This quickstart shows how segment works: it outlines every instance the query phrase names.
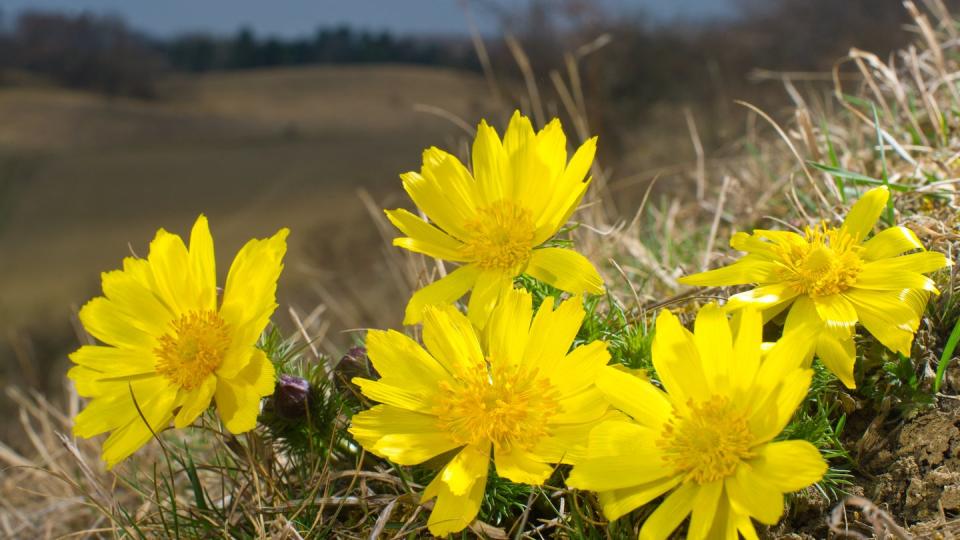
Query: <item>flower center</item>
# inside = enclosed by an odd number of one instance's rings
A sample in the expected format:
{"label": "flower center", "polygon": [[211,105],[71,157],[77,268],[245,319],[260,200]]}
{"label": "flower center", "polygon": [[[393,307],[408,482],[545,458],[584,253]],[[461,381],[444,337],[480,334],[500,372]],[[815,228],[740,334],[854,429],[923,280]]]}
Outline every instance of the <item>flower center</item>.
{"label": "flower center", "polygon": [[466,255],[482,269],[518,272],[525,267],[531,255],[536,227],[530,211],[508,200],[501,200],[487,207],[478,210],[477,217],[466,225],[467,230],[473,232],[473,236],[466,243],[464,250]]}
{"label": "flower center", "polygon": [[673,466],[676,472],[699,484],[709,483],[733,475],[741,461],[753,457],[751,450],[753,439],[745,416],[734,408],[725,396],[713,396],[707,401],[697,404],[690,403],[690,412],[685,416],[675,417],[666,424],[657,445],[663,449],[666,461]]}
{"label": "flower center", "polygon": [[172,331],[159,338],[159,344],[154,351],[157,356],[156,370],[170,381],[184,389],[191,390],[199,386],[207,376],[220,365],[229,347],[231,338],[227,324],[214,310],[188,312],[172,323]]}
{"label": "flower center", "polygon": [[780,272],[780,278],[791,284],[799,292],[815,298],[840,293],[855,285],[864,263],[859,255],[862,249],[858,242],[842,228],[828,228],[824,222],[813,228],[807,227],[805,234],[806,244],[797,244],[789,246],[778,246],[784,265]]}
{"label": "flower center", "polygon": [[434,409],[440,429],[450,433],[458,444],[475,444],[490,440],[495,447],[508,449],[514,447],[528,449],[548,433],[547,422],[559,409],[556,391],[547,379],[529,371],[512,368],[491,372],[485,364],[460,376],[455,383],[444,381],[439,384],[440,394]]}

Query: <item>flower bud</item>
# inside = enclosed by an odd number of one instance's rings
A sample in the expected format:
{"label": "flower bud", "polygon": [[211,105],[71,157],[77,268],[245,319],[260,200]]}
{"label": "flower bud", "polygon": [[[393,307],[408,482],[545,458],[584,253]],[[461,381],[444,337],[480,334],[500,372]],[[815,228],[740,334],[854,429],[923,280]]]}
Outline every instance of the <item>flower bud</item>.
{"label": "flower bud", "polygon": [[275,410],[278,415],[285,418],[292,419],[299,418],[305,416],[309,402],[310,385],[306,379],[286,374],[281,374],[275,388],[275,392],[273,397]]}

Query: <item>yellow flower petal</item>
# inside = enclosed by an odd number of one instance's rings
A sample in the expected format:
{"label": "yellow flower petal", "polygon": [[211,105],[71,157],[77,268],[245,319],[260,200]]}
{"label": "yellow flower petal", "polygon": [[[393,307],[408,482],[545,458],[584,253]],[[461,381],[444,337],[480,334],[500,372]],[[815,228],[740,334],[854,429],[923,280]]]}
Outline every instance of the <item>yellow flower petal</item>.
{"label": "yellow flower petal", "polygon": [[431,257],[453,261],[462,262],[467,260],[462,251],[463,243],[457,240],[404,209],[385,210],[388,219],[401,231],[408,237],[395,238],[392,244],[411,251],[424,254]]}
{"label": "yellow flower petal", "polygon": [[425,310],[423,329],[423,342],[430,354],[450,372],[457,375],[462,371],[469,371],[485,364],[485,358],[475,331],[466,317],[452,306],[430,307]]}
{"label": "yellow flower petal", "polygon": [[603,416],[608,410],[608,403],[604,395],[595,388],[588,388],[587,390],[561,398],[558,403],[558,408],[551,417],[549,421],[551,425],[562,425],[593,422]]}
{"label": "yellow flower petal", "polygon": [[[479,202],[479,194],[474,177],[463,163],[455,156],[436,147],[431,147],[423,152],[422,161],[422,173],[428,182],[433,195],[442,195],[441,199],[445,201],[444,207],[454,211],[460,220],[473,215]],[[437,221],[441,228],[459,238],[456,232],[461,225],[455,221],[449,229],[445,223]],[[427,214],[431,221],[435,221],[426,207],[421,207]]]}
{"label": "yellow flower petal", "polygon": [[205,310],[214,307],[204,301],[209,299],[203,286],[193,278],[192,273],[187,269],[191,268],[188,250],[180,236],[169,233],[161,228],[150,245],[148,258],[157,293],[166,305],[175,313],[183,313],[193,310]]}
{"label": "yellow flower petal", "polygon": [[193,281],[196,285],[199,296],[198,300],[203,309],[215,309],[217,298],[216,266],[213,241],[207,219],[204,215],[200,215],[196,221],[191,231],[189,253],[190,270],[193,275]]}
{"label": "yellow flower petal", "polygon": [[771,258],[776,256],[774,251],[775,243],[764,240],[765,237],[760,234],[752,234],[740,231],[735,233],[731,236],[730,245],[733,249],[748,253],[761,255],[765,258]]}
{"label": "yellow flower petal", "polygon": [[470,233],[463,224],[473,218],[476,212],[479,197],[473,178],[460,161],[455,157],[436,148],[430,148],[423,153],[422,173],[408,172],[400,175],[405,190],[417,206],[427,215],[431,222],[435,223],[445,232],[460,240],[469,239]]}
{"label": "yellow flower petal", "polygon": [[856,349],[852,331],[837,330],[828,330],[821,333],[817,338],[816,353],[825,366],[840,379],[847,388],[855,388],[854,367],[856,356]]}
{"label": "yellow flower petal", "polygon": [[751,415],[749,419],[750,430],[756,442],[763,442],[771,440],[784,429],[807,394],[813,374],[811,369],[794,369],[783,376],[781,380],[773,387],[756,386],[753,393],[749,397],[752,406]]}
{"label": "yellow flower petal", "polygon": [[379,405],[353,416],[349,431],[364,448],[373,453],[402,465],[416,465],[460,446],[448,434],[439,429],[436,416],[409,411],[388,405]]}
{"label": "yellow flower petal", "polygon": [[260,396],[254,387],[244,384],[235,384],[222,377],[218,377],[215,393],[217,412],[229,432],[235,434],[247,432],[255,427],[259,413]]}
{"label": "yellow flower petal", "polygon": [[142,329],[142,324],[119,308],[116,304],[103,297],[98,297],[87,302],[79,312],[79,318],[85,329],[93,336],[100,341],[116,347],[141,351],[152,351],[156,344],[156,337]]}
{"label": "yellow flower petal", "polygon": [[84,366],[75,366],[67,371],[67,377],[74,382],[78,395],[82,397],[104,397],[117,395],[127,391],[129,384],[141,382],[143,376],[111,378],[102,372],[93,370]]}
{"label": "yellow flower petal", "polygon": [[454,494],[442,479],[443,471],[425,488],[420,501],[425,501],[435,497],[437,498],[428,521],[428,527],[431,534],[441,537],[464,530],[475,519],[481,505],[487,478],[486,472],[474,482],[468,493],[460,495]]}
{"label": "yellow flower petal", "polygon": [[728,369],[729,376],[735,387],[745,388],[752,384],[759,370],[762,344],[763,320],[759,311],[751,307],[737,312],[737,332]]}
{"label": "yellow flower petal", "polygon": [[99,373],[96,379],[117,379],[152,373],[155,368],[155,360],[141,351],[111,347],[92,345],[86,345],[69,355],[70,360],[79,366],[83,366]]}
{"label": "yellow flower petal", "polygon": [[925,248],[912,230],[902,226],[894,226],[879,232],[863,244],[864,250],[862,255],[865,260],[873,261],[897,256],[907,251]]}
{"label": "yellow flower petal", "polygon": [[563,301],[558,308],[554,310],[554,299],[548,296],[540,306],[531,324],[527,343],[523,353],[523,363],[537,369],[542,373],[551,374],[555,372],[558,364],[567,354],[580,328],[585,313],[583,309],[581,297],[574,297]]}
{"label": "yellow flower petal", "polygon": [[769,282],[777,267],[774,263],[761,259],[747,259],[748,255],[739,261],[727,266],[703,272],[685,276],[678,279],[679,283],[687,285],[708,286],[725,286]]}
{"label": "yellow flower petal", "polygon": [[[565,144],[558,150],[556,138],[549,135],[545,138],[534,132],[529,119],[515,112],[504,136],[503,146],[510,172],[509,177],[511,181],[507,191],[511,198],[521,202],[523,206],[530,210],[535,220],[541,215],[550,197],[544,197],[544,192],[556,192],[555,181],[566,162],[566,151]],[[556,118],[546,129],[555,132],[560,125]],[[559,129],[561,138],[563,129]]]}
{"label": "yellow flower petal", "polygon": [[501,296],[513,288],[513,276],[496,270],[488,270],[480,273],[472,290],[468,304],[468,315],[471,322],[479,329],[483,329],[490,315]]}
{"label": "yellow flower petal", "polygon": [[864,265],[864,272],[878,272],[889,273],[906,272],[927,273],[936,271],[951,265],[942,253],[928,251],[924,251],[870,262]]}
{"label": "yellow flower petal", "polygon": [[490,446],[487,444],[479,447],[469,446],[462,449],[446,466],[439,475],[441,481],[445,483],[450,492],[455,495],[466,495],[480,478],[486,478],[490,459]]}
{"label": "yellow flower petal", "polygon": [[827,464],[818,450],[810,442],[799,440],[773,442],[763,446],[759,449],[757,458],[750,462],[757,475],[768,481],[777,489],[785,493],[791,493],[805,488],[821,480],[827,469]]}
{"label": "yellow flower petal", "polygon": [[576,348],[560,360],[554,363],[554,367],[549,373],[550,380],[561,396],[569,396],[586,390],[593,386],[597,377],[611,359],[606,343],[600,341],[596,341]]}
{"label": "yellow flower petal", "polygon": [[485,343],[491,363],[500,366],[513,366],[519,364],[523,358],[523,352],[527,345],[531,319],[533,315],[532,304],[532,294],[522,289],[510,289],[505,294],[492,313],[489,321],[485,328]]}
{"label": "yellow flower petal", "polygon": [[603,294],[604,290],[603,280],[591,262],[584,256],[572,250],[561,248],[543,248],[535,249],[525,273],[537,279],[564,291],[576,294],[588,293],[593,294]]}
{"label": "yellow flower petal", "polygon": [[697,484],[685,483],[680,486],[669,495],[647,519],[644,523],[639,534],[639,540],[666,540],[692,510],[694,501],[700,488]]}
{"label": "yellow flower petal", "polygon": [[417,324],[423,320],[423,310],[428,306],[446,305],[455,302],[474,286],[480,274],[480,269],[473,265],[468,264],[458,268],[446,276],[415,292],[408,302],[403,323],[407,325]]}
{"label": "yellow flower petal", "polygon": [[155,287],[152,271],[149,263],[146,259],[133,257],[125,257],[123,260],[123,272],[130,276],[145,289],[150,290],[152,295]]}
{"label": "yellow flower petal", "polygon": [[675,408],[684,408],[691,399],[710,394],[710,389],[704,374],[698,350],[690,333],[669,310],[662,310],[656,321],[655,334],[652,346],[654,367]]}
{"label": "yellow flower petal", "polygon": [[555,178],[562,174],[566,167],[567,163],[567,140],[561,122],[558,118],[553,118],[543,129],[536,133],[535,142],[538,153],[542,161],[550,167],[551,178]]}
{"label": "yellow flower petal", "polygon": [[601,421],[609,419],[614,420],[626,421],[627,417],[617,412],[608,412],[595,422],[587,422],[565,425],[550,425],[549,436],[540,440],[529,452],[532,457],[544,463],[565,464],[576,464],[586,456],[590,431]]}
{"label": "yellow flower petal", "polygon": [[120,271],[103,272],[101,279],[104,296],[111,302],[111,309],[122,315],[130,324],[138,329],[155,336],[163,335],[169,330],[168,326],[175,315],[160,300],[154,292],[134,272],[124,270]]}
{"label": "yellow flower petal", "polygon": [[586,457],[578,461],[567,480],[567,484],[572,487],[600,492],[631,487],[652,482],[670,475],[672,471],[662,458],[660,449],[656,446],[657,432],[632,422],[618,421],[605,421],[596,426],[591,433]]}
{"label": "yellow flower petal", "polygon": [[[512,162],[516,196],[526,207],[530,209],[535,221],[539,223],[551,202],[557,195],[566,196],[567,192],[562,175],[567,163],[566,138],[559,120],[555,118],[548,123],[535,137],[532,141],[528,141],[528,148],[526,152],[518,152],[513,156]],[[543,197],[546,183],[554,197]],[[535,244],[539,244],[547,238],[535,240]],[[526,166],[518,167],[521,162]],[[522,160],[517,160],[525,153]],[[554,230],[548,237],[553,235]]]}
{"label": "yellow flower petal", "polygon": [[503,449],[494,449],[494,459],[498,475],[514,482],[535,485],[540,485],[552,474],[553,468],[537,460],[529,453],[519,448],[513,448],[509,450]]}
{"label": "yellow flower petal", "polygon": [[799,368],[809,366],[814,353],[817,335],[825,331],[822,323],[818,320],[800,322],[786,326],[783,335],[767,353],[762,362],[755,380],[755,385],[765,391],[775,387],[779,382]]}
{"label": "yellow flower petal", "polygon": [[727,478],[725,482],[726,491],[730,499],[731,505],[736,512],[750,515],[762,523],[772,525],[778,522],[784,510],[784,502],[783,493],[779,490],[768,480],[760,475],[749,466],[741,465],[735,475]]}
{"label": "yellow flower petal", "polygon": [[[713,302],[701,308],[697,314],[695,321],[694,340],[698,350],[701,361],[701,367],[706,378],[706,382],[713,388],[726,382],[728,375],[728,366],[733,353],[733,340],[728,319],[724,311]],[[756,354],[760,354],[758,346],[754,348]]]}
{"label": "yellow flower petal", "polygon": [[735,538],[736,533],[738,532],[743,535],[744,540],[759,540],[756,530],[749,516],[744,514],[731,513],[730,520],[732,530],[728,533],[727,538]]}
{"label": "yellow flower petal", "polygon": [[600,492],[597,494],[605,516],[610,520],[615,520],[660,496],[673,488],[681,482],[682,476],[676,475],[644,484],[621,489]]}
{"label": "yellow flower petal", "polygon": [[231,378],[244,367],[249,359],[246,350],[256,344],[277,306],[276,299],[277,281],[283,268],[283,259],[287,248],[286,239],[290,231],[284,227],[269,239],[251,239],[238,253],[229,270],[219,315],[230,325],[232,340],[227,358],[217,370],[218,376]]}
{"label": "yellow flower petal", "polygon": [[933,280],[916,272],[904,271],[891,271],[879,270],[867,265],[858,277],[855,288],[860,289],[892,291],[899,291],[905,289],[913,289],[929,291],[938,294],[939,292]]}
{"label": "yellow flower petal", "polygon": [[864,327],[885,346],[892,350],[909,356],[914,334],[920,323],[919,315],[912,309],[910,304],[902,299],[900,294],[884,292],[853,289],[845,293],[847,297],[853,304]]}
{"label": "yellow flower petal", "polygon": [[186,391],[181,407],[174,419],[174,424],[177,429],[181,429],[193,423],[199,415],[208,409],[210,405],[217,386],[217,378],[213,375],[209,375],[201,384],[200,386],[190,391]]}
{"label": "yellow flower petal", "polygon": [[668,421],[672,413],[672,406],[668,397],[649,382],[611,367],[607,367],[600,370],[596,380],[596,385],[611,404],[628,414],[641,424],[658,431]]}
{"label": "yellow flower petal", "polygon": [[835,327],[848,328],[854,326],[858,319],[856,311],[851,303],[841,294],[834,294],[832,295],[813,298],[814,305],[819,316],[826,323],[828,327]]}
{"label": "yellow flower petal", "polygon": [[177,393],[176,389],[166,384],[151,398],[145,401],[137,401],[142,417],[134,410],[134,416],[123,426],[113,430],[110,435],[103,443],[102,457],[109,469],[135,452],[150,440],[153,435],[168,425],[172,418],[172,411]]}
{"label": "yellow flower petal", "polygon": [[[88,438],[125,425],[135,418],[139,418],[136,407],[155,401],[158,395],[168,391],[169,384],[163,379],[159,377],[149,377],[130,381],[108,383],[114,391],[109,393],[100,394],[90,401],[86,407],[74,418],[73,434],[77,436]],[[136,396],[136,404],[132,396]]]}
{"label": "yellow flower petal", "polygon": [[764,320],[768,321],[787,307],[791,301],[797,297],[799,293],[792,286],[782,283],[774,283],[736,294],[730,297],[725,307],[729,310],[736,310],[751,306],[762,311]]}
{"label": "yellow flower petal", "polygon": [[436,390],[436,383],[449,378],[449,373],[436,359],[431,356],[418,344],[409,337],[396,331],[369,330],[365,340],[368,356],[373,366],[380,375],[382,380],[417,391],[424,396],[432,396]]}
{"label": "yellow flower petal", "polygon": [[687,534],[688,538],[707,538],[709,533],[717,518],[719,501],[724,488],[724,483],[721,479],[707,484],[700,485],[693,502],[690,521]]}
{"label": "yellow flower petal", "polygon": [[889,191],[884,185],[868,191],[851,207],[842,225],[853,237],[863,240],[872,231],[876,223],[887,204],[889,197]]}
{"label": "yellow flower petal", "polygon": [[234,384],[244,384],[253,387],[258,396],[265,397],[273,394],[275,388],[276,378],[275,369],[272,363],[261,349],[253,349],[249,360],[246,365],[234,378],[230,379]]}
{"label": "yellow flower petal", "polygon": [[[353,378],[351,382],[359,387],[365,396],[375,401],[403,409],[425,413],[431,413],[434,409],[432,394],[423,394],[419,388],[408,388],[404,381],[399,381],[395,384],[391,384],[382,380],[372,380],[361,378]],[[402,386],[395,385],[400,383]]]}
{"label": "yellow flower petal", "polygon": [[558,179],[550,200],[541,212],[536,222],[537,230],[534,243],[539,244],[552,237],[566,223],[581,201],[590,183],[590,179],[584,180],[594,160],[598,139],[594,137],[584,142],[577,150]]}
{"label": "yellow flower petal", "polygon": [[508,157],[495,130],[484,121],[480,122],[472,149],[473,172],[481,199],[488,205],[506,198],[510,195],[510,186],[512,186],[512,178],[508,163]]}
{"label": "yellow flower petal", "polygon": [[787,315],[784,326],[784,335],[792,330],[806,326],[814,326],[818,328],[823,327],[825,324],[817,310],[814,300],[809,297],[804,295],[797,298]]}
{"label": "yellow flower petal", "polygon": [[515,110],[512,114],[505,132],[503,142],[503,148],[507,155],[512,155],[532,144],[536,143],[536,136],[531,122],[528,117],[521,114],[519,110]]}

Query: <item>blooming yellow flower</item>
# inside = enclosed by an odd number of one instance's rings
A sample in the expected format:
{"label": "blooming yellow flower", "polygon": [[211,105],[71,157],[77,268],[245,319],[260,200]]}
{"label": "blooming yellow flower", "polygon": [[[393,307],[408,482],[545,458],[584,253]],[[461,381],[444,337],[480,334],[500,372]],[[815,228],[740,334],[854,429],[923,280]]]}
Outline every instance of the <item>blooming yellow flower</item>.
{"label": "blooming yellow flower", "polygon": [[554,310],[552,297],[545,300],[534,316],[529,292],[510,289],[496,306],[481,339],[468,319],[452,306],[428,306],[424,312],[423,339],[426,350],[406,336],[395,331],[369,331],[366,342],[369,358],[382,377],[378,380],[354,379],[367,397],[382,403],[353,417],[350,432],[366,450],[402,465],[414,465],[454,450],[455,454],[425,489],[421,500],[437,499],[428,522],[430,532],[440,536],[465,529],[477,515],[485,488],[492,448],[498,475],[519,483],[540,484],[552,473],[551,463],[573,463],[584,448],[588,432],[609,408],[592,381],[609,358],[605,343],[598,341],[569,350],[585,315],[579,297],[566,300]]}
{"label": "blooming yellow flower", "polygon": [[87,302],[78,314],[85,329],[105,345],[85,345],[69,356],[76,365],[68,373],[80,395],[93,399],[75,418],[74,434],[85,438],[111,431],[104,444],[102,456],[110,468],[133,453],[172,421],[177,429],[191,424],[215,399],[219,414],[229,432],[242,433],[255,427],[261,398],[274,392],[274,369],[266,355],[255,346],[276,307],[275,292],[286,248],[287,229],[282,229],[270,239],[249,241],[238,253],[229,271],[222,301],[218,306],[213,242],[205,216],[200,216],[191,230],[189,250],[180,237],[160,229],[150,245],[148,258],[125,258],[122,269],[101,274],[104,295]]}
{"label": "blooming yellow flower", "polygon": [[602,369],[595,382],[611,403],[634,420],[603,421],[590,433],[587,455],[576,462],[567,482],[568,486],[596,491],[606,516],[612,520],[670,492],[644,523],[639,535],[641,539],[666,538],[691,513],[688,538],[738,538],[738,532],[748,539],[757,537],[750,517],[767,524],[776,524],[784,509],[784,494],[804,488],[821,479],[827,467],[818,450],[807,441],[791,440],[774,442],[806,395],[813,371],[804,367],[803,342],[811,338],[811,325],[785,336],[764,355],[761,341],[762,317],[754,308],[741,312],[735,338],[723,310],[712,303],[698,312],[693,335],[670,313],[664,310],[657,319],[652,351],[654,367],[665,391],[644,380],[608,366]]}
{"label": "blooming yellow flower", "polygon": [[416,292],[408,302],[404,324],[414,324],[421,321],[424,306],[451,304],[472,289],[468,311],[474,324],[481,328],[500,295],[512,288],[514,278],[524,273],[570,293],[603,293],[603,282],[593,265],[576,251],[557,247],[538,247],[558,232],[579,204],[590,182],[584,179],[592,163],[596,148],[596,137],[586,141],[567,164],[566,139],[559,120],[555,119],[536,134],[527,118],[515,112],[502,141],[495,130],[483,121],[479,125],[472,153],[472,174],[455,156],[433,147],[424,152],[421,173],[409,172],[401,175],[405,189],[413,201],[429,217],[430,223],[404,209],[386,211],[388,218],[406,237],[395,238],[394,244],[415,252],[463,264],[448,275]]}
{"label": "blooming yellow flower", "polygon": [[734,310],[750,305],[760,307],[768,320],[790,306],[784,329],[787,333],[798,325],[815,322],[823,326],[814,344],[817,356],[849,388],[855,387],[853,372],[855,359],[854,327],[858,321],[886,347],[907,356],[930,293],[939,294],[933,281],[922,274],[939,270],[949,264],[943,254],[927,251],[913,232],[902,226],[891,227],[867,238],[887,203],[889,192],[885,186],[869,190],[851,209],[840,228],[831,228],[824,222],[806,230],[804,236],[788,231],[755,230],[753,234],[737,233],[731,238],[731,246],[748,254],[729,266],[681,278],[684,284],[721,286],[757,283],[757,288],[731,297],[727,307]]}

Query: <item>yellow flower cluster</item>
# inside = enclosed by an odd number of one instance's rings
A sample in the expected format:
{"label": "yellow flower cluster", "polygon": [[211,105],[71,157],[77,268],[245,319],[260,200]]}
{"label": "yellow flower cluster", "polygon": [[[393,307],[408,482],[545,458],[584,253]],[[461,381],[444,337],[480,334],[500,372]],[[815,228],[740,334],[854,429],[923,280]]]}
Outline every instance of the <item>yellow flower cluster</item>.
{"label": "yellow flower cluster", "polygon": [[[583,295],[605,292],[599,272],[581,253],[549,244],[579,205],[589,185],[597,139],[585,141],[568,161],[565,133],[556,119],[536,133],[527,118],[515,112],[502,139],[483,121],[473,144],[471,168],[437,147],[425,151],[421,171],[402,174],[404,188],[426,219],[400,208],[385,213],[403,234],[394,245],[460,265],[449,274],[414,293],[406,307],[405,324],[422,323],[422,344],[399,332],[370,330],[366,339],[367,353],[380,378],[353,380],[365,396],[379,404],[353,416],[350,432],[365,450],[404,466],[442,458],[444,464],[421,494],[424,502],[435,499],[427,526],[435,536],[468,528],[479,512],[492,462],[498,476],[519,483],[543,485],[559,465],[573,465],[565,483],[572,488],[595,491],[606,516],[612,520],[662,497],[639,531],[641,538],[667,538],[689,515],[689,538],[757,538],[753,520],[774,525],[783,513],[784,496],[821,480],[827,463],[809,442],[778,438],[809,392],[814,354],[849,387],[854,387],[855,327],[858,321],[888,348],[907,356],[929,294],[938,292],[926,274],[946,266],[945,256],[926,251],[913,232],[896,226],[868,238],[889,196],[884,187],[866,192],[837,229],[824,223],[800,233],[762,230],[734,235],[730,245],[748,254],[732,265],[682,279],[692,285],[758,284],[755,289],[732,296],[724,306],[710,304],[698,311],[691,333],[666,309],[656,319],[652,358],[656,381],[612,365],[606,343],[576,341],[584,316]],[[92,400],[76,419],[75,434],[88,437],[109,431],[102,457],[111,466],[130,455],[163,428],[188,426],[214,402],[228,431],[241,433],[255,427],[261,398],[274,392],[274,367],[256,344],[276,306],[275,295],[288,231],[244,245],[230,269],[222,296],[218,299],[213,244],[205,217],[199,217],[186,246],[180,237],[159,230],[146,259],[127,258],[121,270],[103,274],[103,295],[85,305],[79,315],[88,332],[106,345],[84,346],[70,356],[79,394]],[[524,274],[570,294],[566,299],[545,298],[535,310],[532,294],[513,285]],[[789,308],[780,340],[763,344],[763,324]],[[466,314],[454,304],[469,292]]]}

